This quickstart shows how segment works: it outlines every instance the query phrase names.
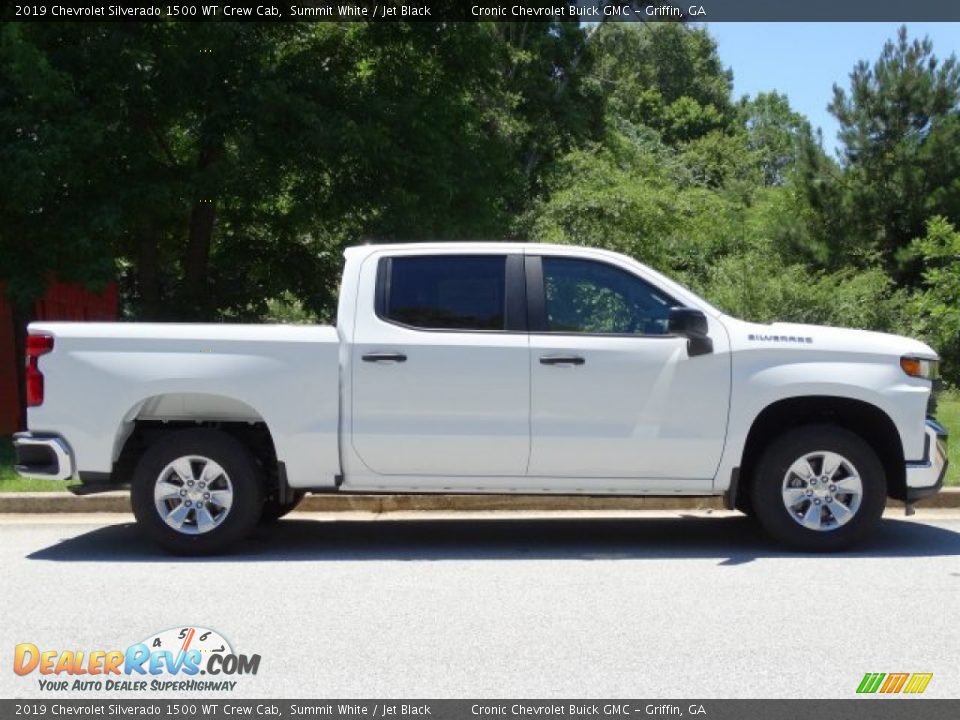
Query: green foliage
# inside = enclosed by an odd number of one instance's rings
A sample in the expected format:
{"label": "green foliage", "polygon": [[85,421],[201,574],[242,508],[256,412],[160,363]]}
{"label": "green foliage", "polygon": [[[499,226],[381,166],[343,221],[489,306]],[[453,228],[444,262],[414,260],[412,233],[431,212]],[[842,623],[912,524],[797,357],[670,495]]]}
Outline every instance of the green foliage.
{"label": "green foliage", "polygon": [[675,210],[670,196],[662,191],[668,187],[657,175],[655,167],[643,148],[630,148],[625,157],[601,146],[575,151],[560,160],[546,180],[548,200],[534,212],[529,234],[532,239],[542,242],[563,243],[606,248],[630,254],[654,265],[663,264],[667,255],[667,240],[674,222]]}
{"label": "green foliage", "polygon": [[[955,391],[949,391],[942,394],[938,400],[937,419],[947,430],[951,437],[960,436],[960,395]],[[952,486],[960,486],[960,443],[948,443],[948,454],[949,464],[945,481],[945,485]]]}
{"label": "green foliage", "polygon": [[607,23],[597,27],[592,38],[593,67],[586,82],[597,85],[605,98],[610,115],[635,125],[649,127],[659,132],[668,144],[680,143],[700,137],[713,130],[727,127],[733,118],[734,112],[730,97],[733,75],[721,65],[714,41],[705,30],[672,23],[651,23],[640,26],[630,23]]}
{"label": "green foliage", "polygon": [[6,24],[0,28],[0,220],[0,273],[19,308],[29,307],[52,273],[92,286],[119,277],[126,318],[309,321],[333,319],[342,249],[355,242],[515,238],[610,248],[633,256],[683,281],[732,313],[750,319],[829,323],[920,335],[942,352],[947,377],[960,380],[960,279],[956,228],[960,223],[960,70],[954,57],[938,61],[928,40],[909,40],[905,28],[870,62],[854,67],[847,90],[836,87],[831,109],[841,124],[842,157],[830,159],[807,121],[776,91],[733,101],[732,80],[707,29],[676,23],[608,24],[530,23],[420,23]]}
{"label": "green foliage", "polygon": [[754,98],[743,98],[738,108],[739,114],[747,134],[747,148],[756,155],[764,185],[779,186],[786,183],[789,175],[797,165],[805,145],[813,141],[812,131],[808,120],[791,109],[787,97],[776,92],[760,93]]}
{"label": "green foliage", "polygon": [[919,259],[922,267],[922,289],[914,294],[911,306],[912,330],[938,349],[944,358],[943,375],[955,384],[960,378],[960,232],[943,217],[937,216],[928,221],[926,234],[911,244],[911,256]]}
{"label": "green foliage", "polygon": [[43,292],[48,272],[55,272],[62,278],[95,286],[110,279],[113,269],[110,254],[104,251],[103,233],[108,231],[114,219],[108,191],[114,173],[100,162],[95,147],[116,121],[109,106],[76,93],[70,75],[62,70],[52,56],[26,39],[29,29],[17,23],[0,24],[0,166],[2,170],[0,210],[0,281],[5,281],[10,296],[18,306],[26,306]]}
{"label": "green foliage", "polygon": [[127,317],[153,319],[255,319],[267,312],[266,298],[294,294],[313,312],[328,313],[333,306],[342,247],[359,240],[456,239],[503,236],[546,163],[601,129],[602,107],[574,70],[591,66],[584,54],[585,31],[575,26],[537,23],[503,27],[490,23],[287,24],[227,23],[196,25],[177,23],[83,26],[52,24],[8,24],[0,29],[0,155],[6,178],[0,205],[0,278],[25,305],[41,293],[50,272],[91,285],[119,273]]}
{"label": "green foliage", "polygon": [[881,330],[894,330],[900,321],[899,309],[902,299],[894,289],[891,280],[882,269],[874,267],[864,271],[845,269],[835,272],[812,271],[800,264],[785,264],[773,252],[753,251],[726,257],[711,270],[703,291],[714,302],[732,315],[760,322],[788,321]]}
{"label": "green foliage", "polygon": [[306,308],[303,302],[288,292],[279,297],[266,300],[267,309],[261,320],[266,323],[295,324],[316,324],[322,320],[317,315]]}
{"label": "green foliage", "polygon": [[909,41],[906,27],[901,28],[895,41],[887,41],[876,63],[859,62],[851,74],[849,92],[834,85],[834,98],[829,108],[839,121],[845,166],[841,183],[833,184],[848,219],[843,229],[851,234],[847,242],[880,250],[888,267],[897,271],[899,277],[912,283],[916,281],[916,268],[902,262],[908,257],[903,252],[912,239],[922,235],[927,218],[939,213],[954,222],[960,221],[960,154],[957,149],[960,138],[960,68],[954,55],[941,62],[935,55],[929,39]]}

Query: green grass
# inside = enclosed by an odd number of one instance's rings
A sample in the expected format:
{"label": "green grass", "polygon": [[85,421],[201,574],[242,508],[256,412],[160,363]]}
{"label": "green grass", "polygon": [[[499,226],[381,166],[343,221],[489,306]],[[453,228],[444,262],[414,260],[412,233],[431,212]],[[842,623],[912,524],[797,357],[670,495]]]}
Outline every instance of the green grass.
{"label": "green grass", "polygon": [[[948,449],[950,464],[945,482],[947,486],[960,486],[960,392],[953,391],[945,393],[939,398],[937,418],[950,433],[951,439]],[[68,481],[58,482],[20,478],[13,470],[13,454],[10,439],[6,437],[0,437],[0,492],[18,492],[59,491],[67,489]]]}
{"label": "green grass", "polygon": [[948,455],[950,464],[945,481],[945,485],[956,486],[960,485],[960,393],[954,391],[943,393],[938,399],[937,420],[946,428],[950,435],[950,439],[948,443]]}
{"label": "green grass", "polygon": [[50,481],[21,478],[13,471],[13,451],[9,437],[0,437],[0,492],[25,492],[48,491],[61,491],[66,489],[68,482],[64,481]]}

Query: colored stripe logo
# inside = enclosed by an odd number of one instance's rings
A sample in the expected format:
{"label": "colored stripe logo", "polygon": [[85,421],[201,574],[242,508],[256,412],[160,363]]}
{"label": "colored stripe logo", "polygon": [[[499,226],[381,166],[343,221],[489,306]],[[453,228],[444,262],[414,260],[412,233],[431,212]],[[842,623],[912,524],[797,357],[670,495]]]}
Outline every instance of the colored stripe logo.
{"label": "colored stripe logo", "polygon": [[933,673],[866,673],[855,691],[859,694],[919,694],[924,692],[933,677]]}

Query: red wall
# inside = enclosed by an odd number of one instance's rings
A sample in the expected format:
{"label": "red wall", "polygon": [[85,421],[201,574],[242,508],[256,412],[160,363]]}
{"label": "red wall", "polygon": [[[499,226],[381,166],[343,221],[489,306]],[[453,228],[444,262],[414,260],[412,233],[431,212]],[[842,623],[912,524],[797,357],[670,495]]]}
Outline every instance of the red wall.
{"label": "red wall", "polygon": [[[101,293],[90,292],[77,285],[53,281],[49,286],[44,296],[37,301],[35,315],[37,320],[64,320],[77,321],[116,320],[118,312],[118,297],[116,284],[112,283]],[[19,395],[17,385],[16,365],[24,361],[16,356],[14,345],[14,331],[11,310],[2,288],[0,288],[0,435],[10,434],[19,430]]]}

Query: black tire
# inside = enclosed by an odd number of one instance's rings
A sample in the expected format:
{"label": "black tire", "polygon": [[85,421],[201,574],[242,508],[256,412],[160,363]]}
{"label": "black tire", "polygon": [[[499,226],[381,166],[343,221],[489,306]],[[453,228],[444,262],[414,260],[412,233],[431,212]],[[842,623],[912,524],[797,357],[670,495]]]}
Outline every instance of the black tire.
{"label": "black tire", "polygon": [[735,509],[748,517],[752,518],[756,517],[752,505],[752,495],[749,491],[749,489],[741,486],[740,489],[735,499]]}
{"label": "black tire", "polygon": [[263,509],[260,521],[261,524],[267,524],[275,522],[295,509],[303,499],[306,493],[303,491],[295,491],[292,500],[282,504],[278,502],[274,496],[267,497],[263,505]]}
{"label": "black tire", "polygon": [[[810,552],[829,552],[843,550],[864,540],[878,525],[886,503],[887,489],[884,468],[873,448],[857,434],[838,426],[819,424],[798,427],[781,435],[769,445],[756,466],[751,487],[751,504],[754,515],[769,534],[779,541],[795,549]],[[837,525],[830,510],[819,510],[820,506],[827,509],[826,499],[817,509],[833,528],[824,530],[810,529],[794,519],[783,498],[783,483],[791,465],[805,455],[822,451],[836,453],[847,459],[855,469],[861,481],[862,493],[859,507],[845,524]],[[808,508],[813,500],[805,501],[800,510]]]}
{"label": "black tire", "polygon": [[[207,428],[198,428],[174,432],[162,438],[149,447],[135,469],[131,486],[131,499],[133,511],[140,527],[153,540],[170,552],[180,555],[204,555],[217,553],[229,548],[248,535],[258,522],[263,504],[263,480],[257,463],[246,447],[233,437],[221,431]],[[210,530],[197,534],[185,534],[168,525],[160,515],[154,500],[154,489],[161,474],[170,463],[185,456],[202,456],[219,464],[227,476],[232,487],[232,502],[222,521]]]}

